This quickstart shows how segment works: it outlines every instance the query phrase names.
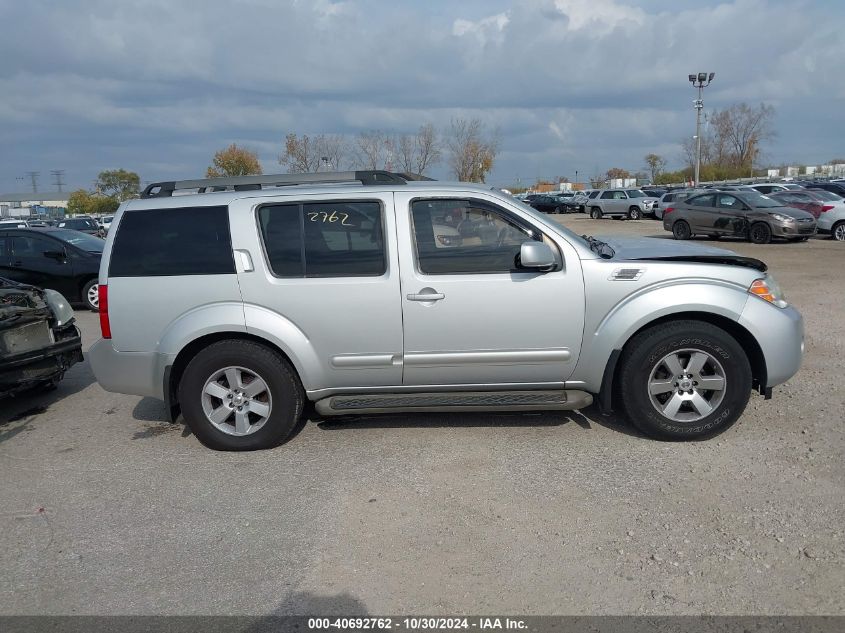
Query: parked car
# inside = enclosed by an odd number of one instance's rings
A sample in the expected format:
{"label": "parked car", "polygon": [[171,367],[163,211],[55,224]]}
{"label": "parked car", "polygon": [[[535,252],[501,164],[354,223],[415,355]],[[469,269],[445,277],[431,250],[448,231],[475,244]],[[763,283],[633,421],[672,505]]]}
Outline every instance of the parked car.
{"label": "parked car", "polygon": [[657,199],[649,197],[639,189],[612,189],[603,191],[590,201],[590,218],[599,219],[606,216],[636,220],[640,219],[645,215],[651,215]]}
{"label": "parked car", "polygon": [[56,226],[57,228],[61,228],[79,231],[90,235],[101,236],[104,234],[97,222],[91,218],[78,217],[74,218],[61,219]]}
{"label": "parked car", "polygon": [[82,350],[80,333],[74,323],[74,315],[66,300],[59,293],[22,284],[0,277],[0,398],[15,394],[22,391],[58,382],[70,366],[82,360]]}
{"label": "parked car", "polygon": [[[227,191],[188,194],[198,181],[152,183],[137,200],[122,202],[106,242],[99,285],[102,338],[91,347],[90,358],[95,377],[106,390],[163,399],[170,416],[181,414],[196,436],[210,448],[247,451],[277,445],[292,433],[310,400],[316,416],[422,411],[579,410],[597,399],[604,410],[620,409],[643,432],[665,439],[690,439],[716,435],[738,420],[754,387],[770,398],[773,387],[790,378],[799,368],[803,344],[802,317],[786,302],[763,262],[711,247],[646,238],[601,240],[577,235],[550,218],[498,191],[467,183],[416,182],[398,173],[367,172],[269,175],[212,181]],[[462,235],[461,246],[441,248],[435,235],[447,220]],[[543,314],[531,327],[514,327],[528,314]]]}
{"label": "parked car", "polygon": [[814,182],[805,185],[805,188],[813,190],[825,190],[845,197],[845,182],[839,181],[830,181],[828,182]]}
{"label": "parked car", "polygon": [[567,204],[558,195],[545,194],[530,196],[525,202],[532,207],[540,211],[547,213],[553,213],[558,214],[562,212],[566,212]]}
{"label": "parked car", "polygon": [[576,192],[571,201],[572,206],[574,211],[583,213],[586,212],[586,204],[589,199],[589,194],[593,191],[598,191],[596,190],[585,190]]}
{"label": "parked car", "polygon": [[15,228],[28,228],[28,221],[21,219],[0,219],[0,229],[12,227]]}
{"label": "parked car", "polygon": [[640,189],[648,196],[657,199],[661,198],[667,191],[666,189],[662,188],[649,187]]}
{"label": "parked car", "polygon": [[693,196],[665,209],[663,218],[664,228],[672,232],[675,239],[686,240],[699,233],[714,239],[724,236],[739,236],[758,244],[769,243],[773,237],[782,237],[792,241],[806,240],[816,233],[816,222],[812,215],[804,211],[786,206],[781,202],[759,193],[737,192],[709,192]]}
{"label": "parked car", "polygon": [[[817,221],[823,210],[825,211],[833,209],[834,204],[828,204],[819,196],[812,192],[806,190],[804,191],[787,191],[773,192],[767,196],[778,201],[787,206],[804,210],[813,215]],[[832,196],[836,194],[828,194]],[[845,207],[845,201],[843,203]]]}
{"label": "parked car", "polygon": [[105,216],[99,219],[98,226],[100,230],[100,235],[106,235],[109,230],[114,216]]}
{"label": "parked car", "polygon": [[0,227],[0,276],[19,282],[57,291],[73,302],[78,301],[94,312],[98,310],[98,276],[101,257],[105,242],[101,239],[75,230],[55,228],[25,229]]}
{"label": "parked car", "polygon": [[831,191],[820,189],[812,189],[807,192],[817,197],[822,201],[823,205],[820,213],[817,219],[817,225],[818,233],[823,234],[829,234],[834,240],[841,241],[845,241],[845,198]]}
{"label": "parked car", "polygon": [[800,185],[792,183],[762,183],[750,185],[751,188],[763,194],[767,194],[779,191],[798,190],[802,190],[805,188]]}
{"label": "parked car", "polygon": [[701,191],[702,190],[676,190],[664,194],[653,206],[653,217],[656,219],[662,219],[663,217],[664,209],[683,200],[692,195]]}

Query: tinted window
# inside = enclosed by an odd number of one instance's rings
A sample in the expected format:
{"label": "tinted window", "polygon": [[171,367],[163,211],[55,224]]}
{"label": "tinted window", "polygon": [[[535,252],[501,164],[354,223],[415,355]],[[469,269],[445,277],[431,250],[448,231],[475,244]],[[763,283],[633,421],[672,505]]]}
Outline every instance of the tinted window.
{"label": "tinted window", "polygon": [[38,258],[43,257],[45,251],[52,251],[61,250],[61,245],[52,240],[38,236],[25,236],[17,235],[12,237],[12,249],[16,258],[20,257],[29,258]]}
{"label": "tinted window", "polygon": [[431,274],[468,273],[504,273],[517,270],[516,261],[522,243],[528,241],[542,241],[542,236],[520,226],[490,205],[462,200],[423,200],[412,203],[412,213],[417,259],[421,272]]}
{"label": "tinted window", "polygon": [[0,258],[10,256],[11,249],[6,245],[11,241],[9,237],[4,236],[0,236]]}
{"label": "tinted window", "polygon": [[613,199],[614,197],[614,192],[610,191],[606,191],[601,193],[600,199]]}
{"label": "tinted window", "polygon": [[589,196],[590,199],[594,199],[599,195],[600,191],[594,191],[590,193]]}
{"label": "tinted window", "polygon": [[670,202],[674,200],[675,198],[675,194],[665,194],[663,198],[663,202]]}
{"label": "tinted window", "polygon": [[227,208],[222,206],[127,211],[124,215],[118,227],[111,258],[109,275],[115,277],[164,276],[230,274],[235,272],[231,246]]}
{"label": "tinted window", "polygon": [[714,201],[714,194],[706,194],[687,199],[687,204],[698,206],[715,206]]}
{"label": "tinted window", "polygon": [[258,213],[259,223],[270,267],[275,275],[283,277],[315,277],[376,276],[384,274],[386,267],[381,205],[374,201],[353,202],[339,201],[307,204],[286,204],[263,206]]}
{"label": "tinted window", "polygon": [[60,230],[51,231],[50,235],[70,244],[84,251],[102,253],[105,243],[105,241],[97,237],[75,230],[59,229]]}

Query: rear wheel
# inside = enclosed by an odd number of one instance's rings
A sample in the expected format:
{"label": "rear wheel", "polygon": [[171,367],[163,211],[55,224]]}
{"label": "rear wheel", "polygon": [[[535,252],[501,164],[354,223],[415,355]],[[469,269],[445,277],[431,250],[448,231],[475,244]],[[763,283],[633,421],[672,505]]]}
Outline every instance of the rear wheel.
{"label": "rear wheel", "polygon": [[749,362],[739,343],[724,330],[708,323],[690,320],[684,320],[651,328],[637,335],[626,347],[620,360],[619,388],[623,407],[630,421],[645,434],[661,439],[680,440],[700,439],[720,433],[735,423],[746,407],[752,386],[752,376]]}
{"label": "rear wheel", "polygon": [[602,212],[600,208],[596,207],[592,207],[590,213],[590,217],[593,219],[601,219],[602,217]]}
{"label": "rear wheel", "polygon": [[83,302],[89,310],[96,312],[99,310],[98,279],[91,279],[82,287],[81,296]]}
{"label": "rear wheel", "polygon": [[682,220],[678,220],[673,224],[672,229],[673,235],[675,239],[680,240],[685,240],[690,239],[691,235],[691,230],[689,225],[686,221]]}
{"label": "rear wheel", "polygon": [[562,207],[559,206],[555,207],[553,212],[556,214],[560,214],[561,212],[561,208]]}
{"label": "rear wheel", "polygon": [[628,218],[632,220],[637,220],[641,219],[642,215],[641,210],[637,207],[632,206],[628,212]]}
{"label": "rear wheel", "polygon": [[838,222],[832,227],[831,232],[832,239],[839,241],[845,241],[845,221]]}
{"label": "rear wheel", "polygon": [[759,244],[766,244],[770,242],[772,237],[771,230],[768,225],[762,222],[757,222],[750,227],[749,232],[749,239],[752,243]]}
{"label": "rear wheel", "polygon": [[225,340],[210,345],[197,354],[186,367],[178,389],[179,401],[187,424],[202,443],[215,450],[251,450],[271,448],[283,442],[295,427],[302,413],[304,402],[303,389],[295,371],[280,354],[264,346],[250,341],[238,340]]}

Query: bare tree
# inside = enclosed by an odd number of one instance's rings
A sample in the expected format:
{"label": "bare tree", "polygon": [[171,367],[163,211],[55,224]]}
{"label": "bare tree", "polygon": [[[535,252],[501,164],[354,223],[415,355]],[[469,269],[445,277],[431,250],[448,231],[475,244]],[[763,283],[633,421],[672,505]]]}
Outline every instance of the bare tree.
{"label": "bare tree", "polygon": [[667,163],[666,159],[654,153],[650,153],[645,156],[645,161],[648,169],[651,175],[651,182],[654,183],[658,175],[664,171]]}
{"label": "bare tree", "polygon": [[439,138],[435,128],[431,123],[426,123],[420,127],[415,135],[403,135],[397,140],[396,145],[398,160],[403,172],[424,175],[427,169],[440,161],[442,155]]}
{"label": "bare tree", "polygon": [[354,154],[354,162],[357,168],[370,170],[383,169],[392,170],[396,151],[396,140],[386,132],[379,130],[361,132],[355,139]]}
{"label": "bare tree", "polygon": [[301,137],[294,133],[286,135],[284,152],[279,156],[279,163],[286,166],[289,173],[311,173],[323,171],[334,171],[341,170],[347,154],[347,143],[342,135],[320,135],[312,138],[304,133]]}
{"label": "bare tree", "polygon": [[460,118],[451,120],[450,133],[446,143],[450,153],[449,161],[452,173],[457,180],[471,182],[484,182],[486,176],[492,168],[498,151],[498,136],[495,132],[489,136],[485,133],[484,125],[480,119],[465,119]]}
{"label": "bare tree", "polygon": [[761,143],[773,137],[772,121],[774,117],[774,107],[763,104],[753,108],[745,103],[739,103],[721,111],[715,111],[710,118],[715,138],[726,150],[722,156],[712,156],[716,165],[733,167],[745,170],[749,169],[759,154]]}

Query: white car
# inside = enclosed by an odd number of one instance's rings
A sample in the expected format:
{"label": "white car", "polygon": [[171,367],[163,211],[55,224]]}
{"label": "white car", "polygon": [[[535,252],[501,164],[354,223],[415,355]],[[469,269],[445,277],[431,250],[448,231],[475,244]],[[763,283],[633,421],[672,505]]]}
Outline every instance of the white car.
{"label": "white car", "polygon": [[0,227],[5,228],[28,228],[29,226],[28,221],[21,219],[0,219]]}

